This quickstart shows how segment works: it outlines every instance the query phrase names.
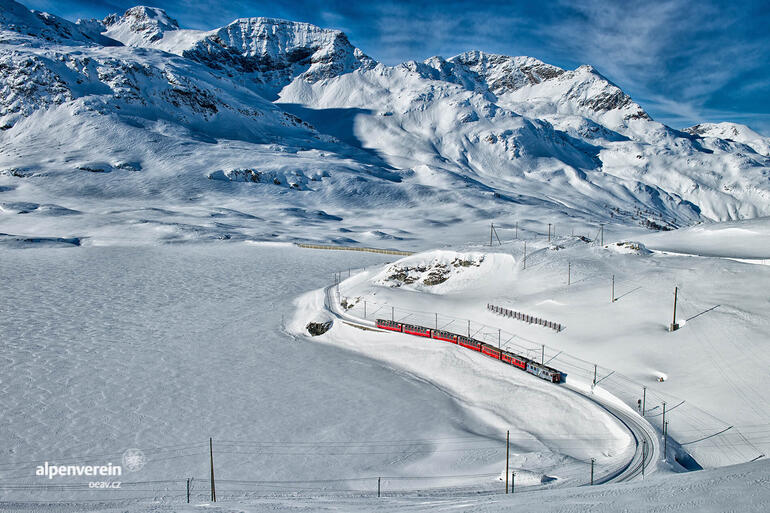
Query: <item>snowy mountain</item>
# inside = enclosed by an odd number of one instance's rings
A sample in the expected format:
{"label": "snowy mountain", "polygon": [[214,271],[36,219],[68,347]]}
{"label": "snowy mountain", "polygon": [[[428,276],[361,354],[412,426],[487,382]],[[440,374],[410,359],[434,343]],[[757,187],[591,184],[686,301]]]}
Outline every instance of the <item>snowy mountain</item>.
{"label": "snowy mountain", "polygon": [[684,129],[684,131],[693,135],[701,137],[708,137],[745,144],[752,151],[766,156],[770,156],[770,138],[762,136],[745,125],[734,123],[724,122],[722,123],[703,123]]}
{"label": "snowy mountain", "polygon": [[[0,0],[0,190],[5,202],[54,204],[98,218],[98,224],[119,226],[145,220],[135,215],[116,216],[113,201],[122,201],[133,205],[132,213],[151,208],[157,222],[172,224],[162,238],[254,238],[370,243],[373,240],[419,240],[420,225],[443,227],[449,237],[466,237],[476,224],[496,219],[542,222],[546,218],[575,225],[612,222],[634,227],[671,228],[706,220],[741,219],[770,214],[767,140],[749,130],[705,129],[706,124],[681,132],[652,120],[627,94],[588,65],[568,71],[530,57],[509,57],[476,51],[387,67],[355,48],[341,31],[270,18],[245,18],[211,31],[185,30],[164,10],[140,5],[102,20],[78,20],[77,24],[47,13],[36,13],[11,0]],[[47,235],[72,236],[75,227],[89,226],[56,218],[41,222],[10,214],[0,216],[0,228],[11,233],[46,232]],[[259,213],[282,220],[282,211],[303,222],[299,231],[287,220],[287,225],[257,226],[244,220]],[[220,224],[200,212],[214,212],[225,203],[238,214]],[[305,212],[330,212],[309,230]],[[391,231],[382,231],[383,216],[373,215],[374,208],[388,213]],[[99,238],[91,228],[78,228],[74,235]],[[172,222],[162,216],[158,209],[169,209],[179,214]],[[116,173],[84,173],[84,169]]]}

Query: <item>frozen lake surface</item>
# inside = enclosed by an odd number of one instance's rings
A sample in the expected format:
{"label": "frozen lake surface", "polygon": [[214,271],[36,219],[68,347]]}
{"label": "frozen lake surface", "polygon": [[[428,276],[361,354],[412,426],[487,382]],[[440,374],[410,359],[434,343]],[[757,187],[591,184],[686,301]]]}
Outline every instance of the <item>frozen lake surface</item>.
{"label": "frozen lake surface", "polygon": [[[408,474],[409,464],[441,456],[427,439],[451,440],[452,459],[466,459],[469,472],[504,455],[500,439],[489,440],[487,427],[434,387],[360,355],[288,334],[282,327],[282,316],[290,317],[293,298],[331,282],[335,270],[383,263],[395,257],[355,252],[302,250],[297,247],[227,243],[206,245],[172,245],[136,248],[92,247],[0,251],[0,333],[2,340],[0,387],[0,439],[6,441],[0,449],[0,500],[100,500],[107,497],[183,496],[186,478],[193,477],[194,494],[207,495],[208,438],[213,436],[220,497],[251,490],[280,492],[301,487],[331,490],[374,488],[377,481],[347,478]],[[117,490],[88,490],[85,478],[47,478],[33,475],[38,464],[119,464],[124,449],[139,448],[147,455],[146,467],[122,477],[124,482],[143,482]],[[259,480],[290,481],[276,484],[246,483]],[[315,485],[299,481],[323,479]]]}

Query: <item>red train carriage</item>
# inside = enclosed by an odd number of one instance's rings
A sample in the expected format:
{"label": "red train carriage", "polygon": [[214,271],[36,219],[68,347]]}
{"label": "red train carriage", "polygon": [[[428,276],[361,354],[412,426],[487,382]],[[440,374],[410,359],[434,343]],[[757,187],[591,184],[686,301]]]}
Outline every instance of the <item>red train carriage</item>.
{"label": "red train carriage", "polygon": [[420,326],[415,325],[403,324],[402,327],[402,332],[404,333],[431,338],[431,329]]}
{"label": "red train carriage", "polygon": [[388,330],[402,332],[402,324],[394,321],[387,320],[381,319],[376,320],[376,327]]}
{"label": "red train carriage", "polygon": [[453,343],[457,344],[457,337],[459,336],[450,332],[437,330],[431,330],[432,338],[439,340],[447,341]]}
{"label": "red train carriage", "polygon": [[501,351],[494,347],[484,343],[481,343],[481,352],[486,355],[496,359],[501,359]]}
{"label": "red train carriage", "polygon": [[480,347],[481,343],[474,339],[457,335],[457,342],[460,346],[476,351],[480,351]]}
{"label": "red train carriage", "polygon": [[522,357],[503,350],[501,359],[505,362],[515,366],[523,370],[526,370],[526,366],[527,360]]}
{"label": "red train carriage", "polygon": [[422,326],[406,324],[388,320],[378,319],[375,324],[378,328],[456,343],[463,347],[476,351],[519,368],[540,378],[555,383],[562,383],[566,381],[566,374],[552,368],[511,352],[498,349],[493,346],[471,338],[445,331],[435,330]]}

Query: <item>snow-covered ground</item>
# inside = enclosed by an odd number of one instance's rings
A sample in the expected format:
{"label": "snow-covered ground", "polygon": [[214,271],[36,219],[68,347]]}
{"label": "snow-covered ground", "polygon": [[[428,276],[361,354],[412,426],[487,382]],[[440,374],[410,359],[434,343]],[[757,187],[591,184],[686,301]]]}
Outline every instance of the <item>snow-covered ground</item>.
{"label": "snow-covered ground", "polygon": [[[680,132],[650,119],[642,107],[589,65],[567,71],[531,58],[473,52],[387,67],[362,53],[339,31],[273,18],[245,18],[209,31],[186,30],[161,9],[140,7],[100,20],[69,21],[0,0],[0,482],[0,508],[51,511],[111,510],[144,511],[383,510],[554,511],[765,511],[769,468],[762,456],[770,451],[768,282],[770,257],[770,217],[770,140],[739,124],[700,124]],[[336,319],[328,333],[309,338],[305,324],[335,318],[324,306],[324,289],[342,271],[338,297],[350,319],[390,318],[470,334],[566,371],[569,387],[553,385],[456,346],[397,334],[362,330]],[[633,412],[644,396],[646,421],[660,431],[666,402],[669,458],[652,464],[645,481],[583,489],[594,457],[598,479],[608,476],[639,450],[630,432],[591,396]],[[129,447],[145,451],[146,466],[125,476],[122,489],[88,489],[88,479],[35,477],[37,464],[116,464]],[[418,251],[405,259],[379,254],[299,249],[291,241]],[[510,431],[518,494],[501,496],[506,430]],[[564,325],[562,332],[495,315],[489,303]],[[210,436],[213,440],[220,506],[206,505]],[[670,332],[674,287],[678,287],[677,331]],[[182,506],[187,479],[192,478],[192,506]],[[378,476],[386,497],[374,503]],[[688,475],[682,466],[709,470]]]}
{"label": "snow-covered ground", "polygon": [[[458,495],[446,497],[398,497],[387,493],[379,499],[372,493],[365,497],[332,499],[310,496],[300,496],[293,498],[274,497],[218,503],[172,504],[155,503],[144,509],[131,505],[111,506],[100,504],[71,507],[60,507],[59,511],[92,511],[96,512],[127,511],[176,511],[190,513],[204,511],[253,513],[267,511],[294,512],[298,511],[341,512],[381,511],[426,512],[471,512],[494,513],[511,511],[581,513],[585,512],[614,513],[621,511],[631,513],[647,513],[651,511],[664,511],[672,513],[719,513],[730,511],[745,513],[765,513],[770,507],[770,495],[768,485],[770,477],[770,465],[767,460],[749,464],[682,475],[673,480],[667,476],[656,476],[631,484],[559,489],[542,492],[484,495]],[[51,508],[40,507],[40,511],[51,511]]]}
{"label": "snow-covered ground", "polygon": [[[12,441],[3,452],[0,493],[7,506],[23,510],[182,510],[187,477],[193,477],[192,512],[207,502],[208,437],[214,437],[219,506],[205,509],[260,511],[265,509],[422,510],[428,508],[495,511],[518,505],[533,511],[560,506],[564,511],[638,509],[644,501],[677,511],[717,511],[736,500],[738,511],[762,511],[766,462],[685,475],[672,459],[648,470],[647,482],[588,489],[568,486],[586,481],[589,458],[597,459],[597,478],[634,452],[627,432],[608,413],[568,391],[453,345],[398,334],[366,332],[337,321],[329,333],[311,339],[303,329],[308,320],[326,320],[321,287],[330,283],[336,270],[352,268],[351,277],[340,284],[341,295],[357,305],[347,311],[356,316],[366,298],[369,320],[395,306],[395,316],[419,320],[417,311],[440,311],[442,325],[469,311],[472,330],[496,338],[495,326],[517,333],[521,344],[544,341],[552,365],[569,364],[554,348],[590,358],[648,385],[648,420],[655,424],[656,399],[673,393],[735,425],[752,444],[766,451],[761,350],[738,361],[752,378],[730,373],[730,360],[721,372],[715,358],[722,351],[739,354],[711,323],[693,330],[720,308],[690,320],[678,333],[667,333],[650,298],[668,279],[688,277],[682,291],[704,292],[689,286],[717,266],[756,296],[768,268],[721,258],[672,256],[562,239],[558,251],[530,239],[526,270],[517,267],[513,242],[494,252],[486,248],[420,253],[394,263],[391,256],[351,252],[305,250],[289,246],[228,242],[147,247],[42,247],[1,252],[3,363],[10,371],[2,376],[3,438]],[[79,464],[119,461],[124,449],[141,448],[149,458],[144,469],[126,476],[123,490],[89,490],[79,478],[36,478],[35,466],[43,461]],[[744,346],[761,344],[761,315],[717,281],[708,299],[722,301],[722,320],[742,335]],[[725,435],[687,448],[704,467],[749,460],[751,451]],[[485,311],[487,300],[563,322],[568,327],[561,334],[507,320]],[[682,405],[668,414],[672,438],[680,443],[700,436],[713,426],[680,427],[691,421]],[[511,430],[511,459],[519,496],[501,496],[505,430]],[[607,283],[592,283],[606,268],[616,273],[617,302],[610,304]],[[571,287],[552,283],[565,257],[575,266]],[[628,289],[630,268],[645,275],[643,290]],[[624,310],[635,294],[636,315],[607,313],[608,309]],[[569,367],[569,382],[585,385],[588,377]],[[700,307],[696,299],[681,305],[689,318]],[[596,393],[613,392],[612,377],[597,386]],[[386,497],[373,504],[378,475]],[[678,337],[675,348],[658,342],[664,337]],[[439,275],[447,280],[435,285],[424,284]],[[719,491],[699,492],[710,485]]]}
{"label": "snow-covered ground", "polygon": [[[548,241],[541,238],[528,241],[526,269],[523,260],[523,241],[510,241],[491,254],[478,247],[472,252],[435,251],[413,255],[382,269],[371,269],[341,283],[340,294],[354,316],[362,317],[365,301],[368,318],[381,317],[466,333],[540,360],[543,347],[549,364],[568,373],[568,381],[591,384],[596,363],[599,386],[635,408],[646,386],[646,411],[649,421],[661,429],[663,401],[667,403],[670,435],[704,468],[748,461],[770,450],[765,434],[770,408],[765,392],[770,385],[766,371],[770,362],[764,343],[768,336],[766,285],[770,279],[769,268],[728,259],[653,253],[638,243],[610,243],[602,247],[569,236]],[[497,315],[486,308],[489,303],[560,323],[567,328],[560,332]],[[677,320],[683,327],[674,333],[666,331],[672,320],[674,286],[678,288]],[[357,335],[349,343],[363,346],[363,340],[386,335]],[[404,343],[415,343],[414,337],[390,334],[391,338],[405,337]],[[696,442],[725,429],[726,433]]]}

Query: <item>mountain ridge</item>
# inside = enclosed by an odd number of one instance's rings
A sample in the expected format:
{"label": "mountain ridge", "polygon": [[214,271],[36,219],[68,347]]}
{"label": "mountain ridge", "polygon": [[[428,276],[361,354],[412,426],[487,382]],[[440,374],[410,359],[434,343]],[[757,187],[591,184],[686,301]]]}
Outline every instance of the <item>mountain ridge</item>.
{"label": "mountain ridge", "polygon": [[[79,20],[74,24],[53,15],[37,14],[10,0],[0,2],[0,73],[0,183],[0,192],[16,201],[26,201],[33,192],[77,206],[101,187],[118,188],[126,201],[151,202],[165,195],[172,205],[192,197],[206,211],[223,202],[248,210],[252,196],[271,208],[330,210],[342,215],[322,216],[321,239],[359,242],[369,235],[336,237],[340,222],[348,233],[380,233],[375,216],[369,228],[352,220],[370,218],[366,203],[392,209],[399,223],[419,222],[409,209],[423,209],[423,218],[447,226],[500,216],[612,222],[633,226],[671,228],[699,222],[770,215],[769,161],[760,135],[745,130],[743,142],[702,127],[680,132],[653,120],[630,96],[587,64],[568,71],[531,57],[499,55],[476,51],[386,67],[352,45],[343,32],[275,18],[241,18],[212,31],[185,30],[163,10],[139,6],[101,20]],[[84,133],[69,147],[60,143],[77,124],[107,133],[124,133],[125,145]],[[459,207],[461,213],[438,222],[425,200]],[[238,217],[227,224],[232,230],[253,233]],[[293,240],[288,230],[263,228],[282,240]],[[55,157],[42,158],[47,143],[61,149]],[[47,182],[27,180],[19,176],[60,177]],[[210,226],[191,233],[218,233],[225,228]],[[83,169],[102,169],[112,173],[83,175]],[[0,216],[14,226],[25,218]],[[92,208],[111,211],[101,199]],[[183,216],[188,224],[198,226],[202,221]],[[125,174],[125,162],[140,173]]]}

